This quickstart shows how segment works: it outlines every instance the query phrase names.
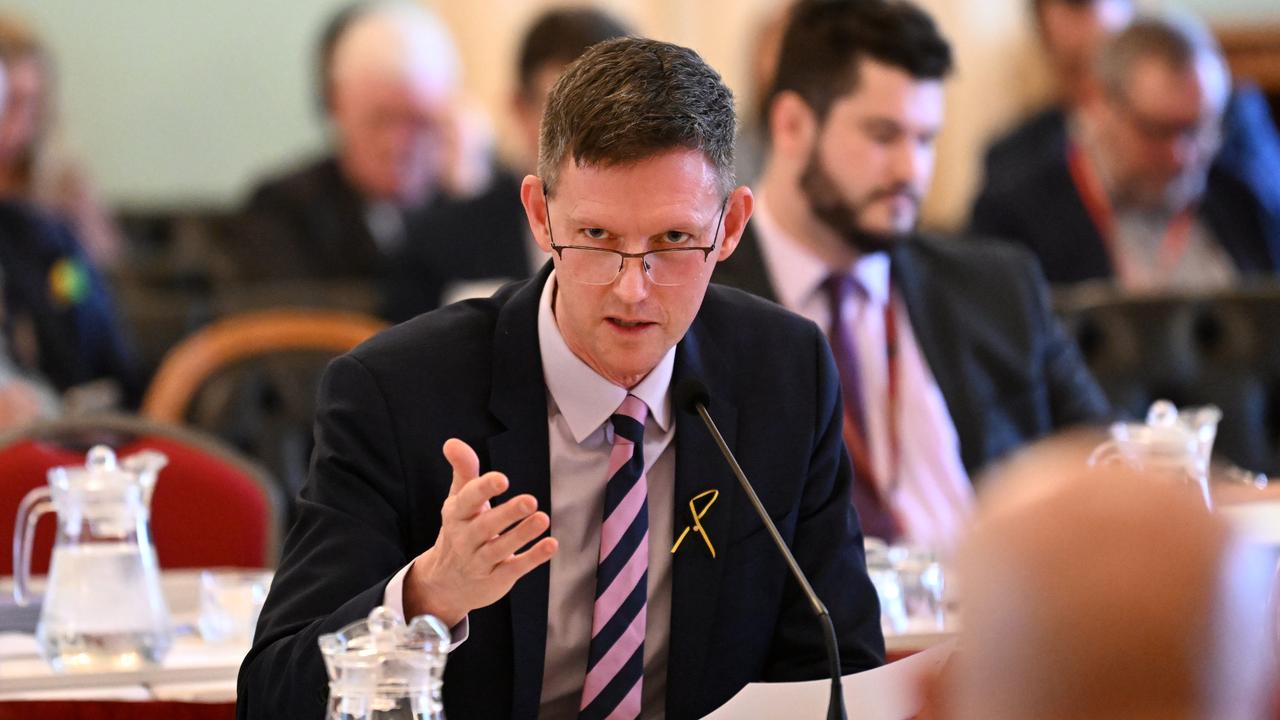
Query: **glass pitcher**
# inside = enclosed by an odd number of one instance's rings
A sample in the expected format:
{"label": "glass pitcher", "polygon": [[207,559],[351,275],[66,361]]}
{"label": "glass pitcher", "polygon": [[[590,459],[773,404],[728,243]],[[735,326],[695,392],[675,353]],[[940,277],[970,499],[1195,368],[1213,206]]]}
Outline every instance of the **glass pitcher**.
{"label": "glass pitcher", "polygon": [[56,467],[48,471],[48,486],[32,489],[19,505],[14,538],[14,599],[21,605],[28,605],[34,597],[29,589],[32,545],[36,525],[41,515],[56,510],[58,526],[36,636],[42,654],[57,672],[132,670],[161,661],[171,645],[172,631],[159,580],[158,564],[149,529],[149,503],[158,472],[168,461],[159,451],[143,451],[118,461],[110,447],[96,446],[88,452],[86,466]]}
{"label": "glass pitcher", "polygon": [[372,610],[367,619],[355,622],[334,633],[323,635],[318,640],[330,681],[330,696],[326,720],[444,720],[442,693],[443,673],[451,640],[449,631],[436,617],[425,615],[416,617],[407,625],[389,608],[379,607]]}
{"label": "glass pitcher", "polygon": [[1208,508],[1213,509],[1208,483],[1210,458],[1221,413],[1215,406],[1179,409],[1167,400],[1158,400],[1150,407],[1145,423],[1116,422],[1109,427],[1109,439],[1098,446],[1089,457],[1089,464],[1120,462],[1136,469],[1164,475],[1175,480],[1189,483],[1196,488]]}

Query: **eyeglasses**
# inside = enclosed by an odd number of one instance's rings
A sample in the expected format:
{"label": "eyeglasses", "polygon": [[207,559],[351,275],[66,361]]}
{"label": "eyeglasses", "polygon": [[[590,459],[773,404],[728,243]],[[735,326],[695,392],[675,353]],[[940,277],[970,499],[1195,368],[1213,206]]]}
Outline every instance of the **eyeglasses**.
{"label": "eyeglasses", "polygon": [[1216,148],[1221,140],[1221,131],[1220,122],[1216,117],[1202,118],[1193,123],[1173,121],[1149,116],[1135,107],[1129,99],[1120,94],[1112,94],[1112,100],[1131,127],[1146,141],[1156,144],[1170,144],[1189,140],[1200,147]]}
{"label": "eyeglasses", "polygon": [[678,286],[693,281],[704,268],[711,252],[715,250],[728,197],[724,197],[711,246],[704,247],[659,248],[637,253],[629,253],[607,248],[582,245],[556,245],[552,231],[547,192],[544,183],[542,192],[547,213],[547,225],[552,249],[560,260],[558,271],[567,279],[577,283],[600,286],[612,284],[621,274],[628,258],[640,258],[643,271],[650,281],[659,286]]}

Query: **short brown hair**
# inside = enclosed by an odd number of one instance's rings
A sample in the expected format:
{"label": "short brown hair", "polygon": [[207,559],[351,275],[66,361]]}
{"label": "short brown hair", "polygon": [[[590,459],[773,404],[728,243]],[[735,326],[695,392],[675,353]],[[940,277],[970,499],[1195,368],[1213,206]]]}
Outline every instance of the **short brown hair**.
{"label": "short brown hair", "polygon": [[736,121],[732,94],[720,77],[695,51],[677,45],[643,38],[626,37],[599,43],[570,65],[551,89],[541,126],[538,171],[549,193],[555,185],[561,163],[570,156],[577,165],[617,165],[646,159],[666,150],[683,148],[701,151],[716,170],[726,195],[734,186],[734,148]]}
{"label": "short brown hair", "polygon": [[762,124],[768,124],[768,108],[779,94],[790,91],[798,94],[823,121],[835,100],[858,89],[860,63],[866,58],[904,70],[915,80],[943,80],[952,69],[952,55],[950,46],[928,14],[907,0],[800,0],[792,9],[781,45],[774,82],[762,109]]}

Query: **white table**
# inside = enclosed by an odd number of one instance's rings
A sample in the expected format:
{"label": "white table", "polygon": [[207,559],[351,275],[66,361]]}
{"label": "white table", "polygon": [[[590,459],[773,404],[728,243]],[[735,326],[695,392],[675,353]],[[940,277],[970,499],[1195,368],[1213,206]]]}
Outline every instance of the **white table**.
{"label": "white table", "polygon": [[[33,636],[15,633],[0,633],[0,700],[87,699],[153,700],[174,700],[204,702],[234,702],[235,682],[240,663],[249,648],[247,641],[213,644],[204,642],[195,630],[199,605],[199,571],[172,571],[162,574],[162,588],[172,617],[179,634],[161,666],[133,671],[56,674],[40,656]],[[0,581],[0,592],[11,593],[10,580]]]}

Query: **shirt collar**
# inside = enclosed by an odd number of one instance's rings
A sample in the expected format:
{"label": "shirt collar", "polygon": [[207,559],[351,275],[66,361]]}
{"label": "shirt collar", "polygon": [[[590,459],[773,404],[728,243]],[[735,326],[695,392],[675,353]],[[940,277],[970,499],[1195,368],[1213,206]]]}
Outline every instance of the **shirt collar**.
{"label": "shirt collar", "polygon": [[605,423],[618,408],[628,394],[635,395],[647,405],[650,416],[664,433],[668,430],[671,419],[671,405],[668,391],[674,366],[675,348],[670,348],[654,369],[637,385],[629,390],[616,385],[602,377],[571,351],[560,332],[554,316],[552,301],[555,295],[556,275],[554,269],[543,288],[538,311],[538,336],[545,381],[552,400],[564,417],[576,442],[581,443]]}
{"label": "shirt collar", "polygon": [[[785,307],[803,307],[813,295],[822,291],[822,284],[833,271],[819,258],[777,224],[769,211],[764,193],[759,193],[756,197],[752,218],[753,227],[756,232],[780,302]],[[890,281],[890,258],[887,252],[877,252],[859,257],[849,272],[867,293],[873,305],[882,305],[888,300]]]}

